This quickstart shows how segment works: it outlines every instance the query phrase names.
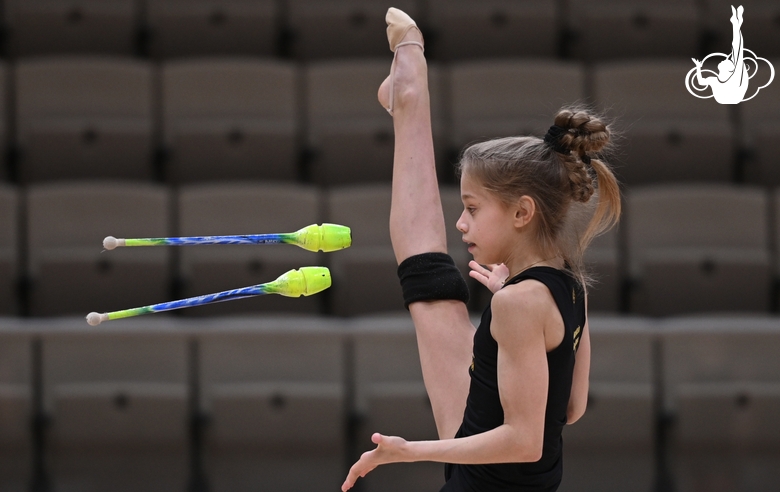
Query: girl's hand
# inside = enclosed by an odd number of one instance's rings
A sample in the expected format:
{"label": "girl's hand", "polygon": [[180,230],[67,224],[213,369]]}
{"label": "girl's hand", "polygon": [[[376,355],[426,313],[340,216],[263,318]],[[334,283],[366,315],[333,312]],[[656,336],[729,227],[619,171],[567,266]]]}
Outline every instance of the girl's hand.
{"label": "girl's hand", "polygon": [[346,479],[341,488],[342,492],[345,492],[353,487],[358,477],[363,477],[379,465],[391,463],[407,461],[405,452],[407,441],[399,437],[385,436],[375,432],[371,439],[377,446],[374,450],[363,453],[361,457],[351,468]]}
{"label": "girl's hand", "polygon": [[502,288],[509,275],[508,267],[503,264],[492,264],[484,267],[475,261],[469,261],[469,266],[471,269],[469,276],[475,279],[488,288],[494,294]]}

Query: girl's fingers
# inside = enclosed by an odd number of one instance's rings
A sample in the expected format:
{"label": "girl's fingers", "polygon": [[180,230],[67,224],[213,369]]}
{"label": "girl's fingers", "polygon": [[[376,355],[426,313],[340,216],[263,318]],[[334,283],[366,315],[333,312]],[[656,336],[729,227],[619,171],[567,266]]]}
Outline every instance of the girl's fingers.
{"label": "girl's fingers", "polygon": [[488,277],[476,271],[473,270],[469,272],[469,276],[475,279],[482,284],[487,287],[488,285],[488,281],[489,281]]}

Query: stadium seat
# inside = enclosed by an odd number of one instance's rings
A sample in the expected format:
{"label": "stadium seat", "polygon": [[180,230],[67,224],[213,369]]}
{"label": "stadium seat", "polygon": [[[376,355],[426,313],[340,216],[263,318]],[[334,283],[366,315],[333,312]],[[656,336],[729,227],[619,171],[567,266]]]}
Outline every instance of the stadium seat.
{"label": "stadium seat", "polygon": [[295,180],[297,176],[298,140],[297,99],[297,71],[291,64],[249,59],[201,59],[166,63],[163,69],[163,106],[165,142],[172,155],[170,175],[177,182],[211,181],[239,179]]}
{"label": "stadium seat", "polygon": [[773,216],[774,222],[774,229],[773,234],[775,234],[775,263],[776,267],[775,276],[775,295],[777,296],[775,300],[775,306],[780,309],[780,187],[774,192],[774,212]]}
{"label": "stadium seat", "polygon": [[72,53],[81,54],[107,54],[130,55],[134,52],[137,35],[140,2],[136,0],[75,0],[64,2],[45,0],[8,0],[4,2],[5,10],[5,20],[8,24],[10,49],[13,56],[22,57],[37,55]]}
{"label": "stadium seat", "polygon": [[[780,24],[777,19],[780,15],[780,6],[775,0],[744,0],[736,3],[725,0],[706,0],[703,4],[702,20],[705,27],[713,38],[709,47],[711,52],[730,53],[733,33],[730,18],[732,14],[730,6],[744,5],[744,21],[742,32],[746,48],[750,49],[757,55],[765,58],[780,56]],[[778,65],[774,64],[776,71]]]}
{"label": "stadium seat", "polygon": [[653,456],[655,416],[653,399],[654,385],[653,371],[654,365],[653,345],[656,338],[653,323],[640,318],[627,318],[591,316],[589,322],[592,351],[589,394],[587,411],[581,419],[563,430],[564,458],[567,468],[561,490],[594,490],[614,492],[623,491],[650,492],[653,484]]}
{"label": "stadium seat", "polygon": [[116,325],[92,329],[82,320],[65,320],[43,324],[43,372],[45,409],[51,419],[47,452],[55,487],[59,489],[76,484],[80,490],[183,490],[187,480],[188,376],[189,359],[187,334],[169,325],[161,317],[136,320],[110,321]]}
{"label": "stadium seat", "polygon": [[686,491],[701,490],[770,491],[780,486],[780,476],[776,464],[780,454],[780,425],[775,417],[780,411],[780,366],[776,355],[780,347],[780,326],[774,318],[720,317],[669,319],[663,325],[663,373],[667,407],[674,417],[675,424],[672,442],[677,490]]}
{"label": "stadium seat", "polygon": [[435,34],[434,52],[437,57],[449,60],[459,59],[525,56],[554,57],[557,52],[558,30],[558,11],[555,0],[480,0],[430,0],[428,4],[430,24]]}
{"label": "stadium seat", "polygon": [[20,176],[25,182],[74,178],[129,178],[148,179],[152,177],[152,70],[149,64],[129,59],[85,58],[45,58],[20,61],[16,69],[17,115],[17,141],[21,151]]}
{"label": "stadium seat", "polygon": [[17,189],[11,186],[0,184],[0,280],[0,315],[17,314],[16,284],[18,277],[18,246],[19,206]]}
{"label": "stadium seat", "polygon": [[659,57],[681,56],[692,57],[698,53],[699,33],[699,13],[696,0],[633,0],[629,1],[615,0],[579,0],[568,2],[569,9],[567,22],[574,35],[572,48],[575,56],[588,60],[596,60],[612,58]]}
{"label": "stadium seat", "polygon": [[628,253],[631,277],[639,283],[632,295],[631,308],[633,312],[657,316],[708,311],[768,311],[770,298],[771,268],[769,248],[768,197],[762,189],[700,184],[696,185],[673,185],[635,188],[627,194]]}
{"label": "stadium seat", "polygon": [[[746,163],[745,177],[748,182],[765,186],[780,186],[780,138],[780,82],[780,57],[769,61],[773,65],[775,72],[775,80],[767,87],[763,89],[752,99],[739,104],[738,108],[741,112],[743,135],[744,142],[751,151],[752,158]],[[765,63],[761,62],[758,73],[750,82],[747,97],[757,88],[769,82],[770,71]]]}
{"label": "stadium seat", "polygon": [[[390,61],[389,56],[387,60],[374,60],[319,62],[309,64],[306,75],[306,91],[308,127],[308,142],[312,151],[311,174],[315,182],[324,185],[334,185],[371,182],[391,182],[394,142],[392,119],[377,101],[377,90],[389,73]],[[440,75],[436,67],[429,67],[429,82],[434,142],[442,142],[441,132],[442,120],[441,114]]]}
{"label": "stadium seat", "polygon": [[91,311],[105,312],[147,305],[169,300],[169,248],[125,248],[101,254],[103,240],[108,234],[120,238],[169,237],[169,196],[165,189],[156,185],[109,182],[71,182],[40,184],[29,187],[26,199],[27,215],[28,273],[31,278],[30,311],[33,316],[47,316],[69,314],[85,314]]}
{"label": "stadium seat", "polygon": [[[431,407],[423,381],[414,327],[409,316],[404,314],[398,316],[357,317],[351,324],[354,342],[355,409],[359,424],[354,445],[358,453],[372,449],[371,436],[375,431],[387,435],[400,436],[409,440],[437,440],[438,435]],[[369,492],[379,492],[405,490],[438,490],[444,483],[443,464],[416,463],[390,467],[380,467],[365,478],[362,486]]]}
{"label": "stadium seat", "polygon": [[8,318],[0,318],[0,392],[0,466],[0,490],[14,492],[26,490],[31,473],[31,440],[30,423],[33,412],[32,383],[32,360],[31,353],[32,337],[30,333],[25,331],[18,319]]}
{"label": "stadium seat", "polygon": [[[179,196],[179,221],[178,234],[183,236],[252,234],[294,232],[308,225],[321,222],[319,192],[312,187],[297,185],[233,183],[234,184],[193,185],[182,187]],[[180,272],[183,282],[183,296],[188,297],[248,286],[272,281],[288,270],[321,263],[321,256],[291,245],[215,245],[214,246],[181,248],[180,257]],[[282,311],[305,313],[318,313],[322,305],[322,295],[298,298],[271,295],[227,303],[216,304],[185,310],[183,314],[193,316],[255,312]]]}
{"label": "stadium seat", "polygon": [[[300,58],[334,58],[377,56],[387,56],[390,52],[385,31],[386,27],[385,18],[389,3],[377,0],[287,0],[288,10],[288,21],[291,29],[293,53]],[[392,3],[395,7],[404,11],[415,19],[419,11],[419,0],[402,0]]]}
{"label": "stadium seat", "polygon": [[159,58],[211,55],[245,55],[270,56],[275,54],[280,30],[279,19],[279,9],[280,3],[273,0],[147,0],[147,16],[151,33],[150,45],[152,55]]}
{"label": "stadium seat", "polygon": [[563,104],[572,104],[584,96],[584,81],[582,68],[578,64],[546,61],[480,61],[455,64],[451,69],[452,126],[451,144],[457,151],[470,142],[499,137],[533,134],[542,137],[554,121],[554,116]]}
{"label": "stadium seat", "polygon": [[617,312],[620,308],[620,301],[622,285],[622,278],[620,266],[620,256],[619,235],[616,227],[605,234],[596,238],[586,251],[585,262],[596,282],[588,290],[588,312]]}
{"label": "stadium seat", "polygon": [[303,318],[225,319],[218,329],[198,334],[200,359],[201,401],[209,421],[206,439],[206,466],[211,472],[210,479],[214,492],[246,490],[327,490],[337,488],[343,481],[343,462],[345,446],[346,399],[343,332],[337,324],[318,318]]}
{"label": "stadium seat", "polygon": [[686,75],[693,67],[693,62],[689,61],[634,61],[605,63],[596,67],[594,75],[595,98],[599,107],[617,117],[618,128],[624,130],[625,140],[619,142],[618,154],[612,162],[621,181],[630,185],[658,182],[697,182],[730,181],[734,175],[734,133],[729,117],[729,107],[715,103],[711,100],[698,99],[683,89]]}
{"label": "stadium seat", "polygon": [[[9,130],[8,91],[10,71],[6,64],[0,62],[0,149],[7,151],[9,140]],[[0,159],[0,183],[11,178],[9,171],[9,167],[6,162],[6,159],[3,155]]]}
{"label": "stadium seat", "polygon": [[403,299],[397,275],[397,263],[391,246],[388,223],[390,211],[391,189],[390,185],[357,185],[350,187],[341,187],[330,190],[327,199],[328,222],[349,225],[352,229],[353,245],[350,249],[332,254],[329,259],[334,280],[331,306],[334,315],[351,316],[375,312],[404,310]]}

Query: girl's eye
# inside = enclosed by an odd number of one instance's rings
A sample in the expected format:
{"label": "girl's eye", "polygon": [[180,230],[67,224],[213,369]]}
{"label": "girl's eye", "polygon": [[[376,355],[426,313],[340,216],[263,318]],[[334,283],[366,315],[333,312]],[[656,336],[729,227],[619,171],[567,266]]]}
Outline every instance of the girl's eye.
{"label": "girl's eye", "polygon": [[469,214],[473,215],[476,209],[475,207],[467,207],[467,212],[468,210]]}

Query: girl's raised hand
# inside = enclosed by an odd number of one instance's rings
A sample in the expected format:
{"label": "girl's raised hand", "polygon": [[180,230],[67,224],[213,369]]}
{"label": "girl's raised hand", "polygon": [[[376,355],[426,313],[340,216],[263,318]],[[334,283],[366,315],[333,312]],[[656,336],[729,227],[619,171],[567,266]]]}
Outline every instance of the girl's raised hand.
{"label": "girl's raised hand", "polygon": [[375,449],[362,454],[360,459],[352,466],[345,481],[340,489],[344,492],[352,488],[359,477],[363,477],[379,465],[391,463],[407,461],[405,454],[407,441],[399,437],[388,436],[384,436],[378,433],[374,433],[371,438],[373,443],[378,444]]}
{"label": "girl's raised hand", "polygon": [[491,264],[484,267],[475,261],[469,261],[469,266],[471,269],[469,276],[475,279],[484,285],[493,293],[495,293],[502,288],[509,275],[508,267],[503,264]]}

